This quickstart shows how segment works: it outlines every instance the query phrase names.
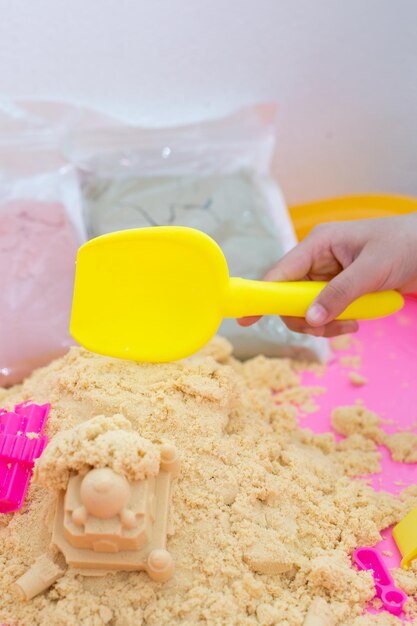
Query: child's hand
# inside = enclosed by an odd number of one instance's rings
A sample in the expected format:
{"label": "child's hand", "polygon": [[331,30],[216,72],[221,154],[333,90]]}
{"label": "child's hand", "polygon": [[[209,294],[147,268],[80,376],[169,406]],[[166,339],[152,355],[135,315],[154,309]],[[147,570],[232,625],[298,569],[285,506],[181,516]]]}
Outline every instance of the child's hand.
{"label": "child's hand", "polygon": [[[272,281],[321,280],[330,282],[308,309],[306,319],[288,317],[283,320],[291,330],[327,337],[356,331],[359,325],[354,321],[333,321],[354,300],[367,293],[395,288],[403,292],[417,290],[417,212],[399,217],[343,222],[328,223],[317,226],[304,240],[280,260],[266,275],[264,279]],[[260,318],[254,317],[238,320],[242,326],[249,326]]]}

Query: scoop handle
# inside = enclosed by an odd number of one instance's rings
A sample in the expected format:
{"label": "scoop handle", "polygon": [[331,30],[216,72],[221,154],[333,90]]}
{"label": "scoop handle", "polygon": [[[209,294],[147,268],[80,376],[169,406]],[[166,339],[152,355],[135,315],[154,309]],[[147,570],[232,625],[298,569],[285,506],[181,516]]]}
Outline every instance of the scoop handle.
{"label": "scoop handle", "polygon": [[[230,278],[229,289],[227,293],[223,311],[223,317],[236,317],[272,314],[284,316],[305,317],[307,309],[328,283],[322,281],[270,282],[257,281],[238,278]],[[363,320],[383,317],[399,311],[404,303],[403,297],[396,291],[381,291],[362,296],[350,304],[337,318],[343,320]]]}

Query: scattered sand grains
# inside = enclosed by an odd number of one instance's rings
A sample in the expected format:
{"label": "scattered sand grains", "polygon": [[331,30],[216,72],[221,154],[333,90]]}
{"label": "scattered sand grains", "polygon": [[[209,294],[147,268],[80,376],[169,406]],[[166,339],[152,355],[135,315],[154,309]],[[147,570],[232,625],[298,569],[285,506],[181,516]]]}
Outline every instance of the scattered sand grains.
{"label": "scattered sand grains", "polygon": [[360,355],[346,355],[341,357],[339,363],[340,361],[341,366],[344,367],[356,369],[360,368],[362,364],[362,359]]}
{"label": "scattered sand grains", "polygon": [[351,384],[357,387],[363,386],[367,384],[368,381],[366,377],[355,371],[351,371],[348,375],[349,380]]}
{"label": "scattered sand grains", "polygon": [[334,351],[341,351],[350,349],[352,345],[352,339],[351,335],[347,334],[348,335],[340,335],[331,339],[330,342],[331,346]]}
{"label": "scattered sand grains", "polygon": [[384,437],[384,433],[380,426],[380,417],[375,413],[367,409],[361,404],[356,404],[352,406],[339,407],[333,410],[331,417],[331,424],[337,433],[347,436],[355,434],[360,434],[364,437],[372,440],[378,443],[382,443]]}
{"label": "scattered sand grains", "polygon": [[409,432],[399,432],[384,436],[384,444],[390,451],[394,461],[406,463],[417,463],[417,435]]}

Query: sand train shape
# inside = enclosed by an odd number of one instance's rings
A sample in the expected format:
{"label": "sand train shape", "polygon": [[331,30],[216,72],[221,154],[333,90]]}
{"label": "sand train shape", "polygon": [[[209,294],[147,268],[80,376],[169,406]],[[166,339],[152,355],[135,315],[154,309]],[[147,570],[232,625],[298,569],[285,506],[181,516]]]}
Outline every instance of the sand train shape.
{"label": "sand train shape", "polygon": [[67,566],[77,573],[86,576],[102,576],[114,571],[146,571],[150,578],[158,582],[164,582],[172,576],[174,568],[173,558],[166,548],[166,541],[172,481],[179,473],[179,457],[175,447],[167,443],[157,445],[160,460],[159,469],[154,475],[149,474],[138,480],[130,480],[110,467],[95,467],[76,473],[71,473],[66,489],[59,492],[54,519],[51,540],[51,548],[57,548],[64,558],[65,564],[46,554],[37,559],[30,569],[16,581],[16,587],[21,597],[27,600],[44,591],[64,574]]}

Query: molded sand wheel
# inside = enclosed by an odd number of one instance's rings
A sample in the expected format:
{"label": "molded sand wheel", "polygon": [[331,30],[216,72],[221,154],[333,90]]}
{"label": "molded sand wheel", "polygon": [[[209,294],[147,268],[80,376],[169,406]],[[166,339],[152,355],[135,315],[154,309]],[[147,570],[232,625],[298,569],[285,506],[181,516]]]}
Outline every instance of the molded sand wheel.
{"label": "molded sand wheel", "polygon": [[172,557],[168,551],[163,549],[154,549],[149,555],[146,569],[148,574],[151,579],[157,582],[164,582],[172,576],[174,569],[174,565]]}

